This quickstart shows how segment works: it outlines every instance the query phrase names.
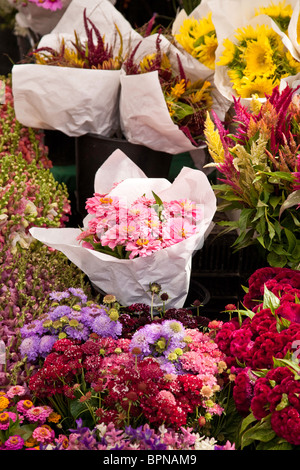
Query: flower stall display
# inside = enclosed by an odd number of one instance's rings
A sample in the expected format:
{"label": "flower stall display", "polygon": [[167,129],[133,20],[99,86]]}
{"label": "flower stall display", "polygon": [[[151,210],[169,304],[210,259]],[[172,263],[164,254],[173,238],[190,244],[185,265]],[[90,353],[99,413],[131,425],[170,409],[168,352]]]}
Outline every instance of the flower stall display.
{"label": "flower stall display", "polygon": [[[137,302],[151,303],[150,283],[156,282],[163,287],[167,286],[169,295],[168,306],[183,306],[189,287],[192,255],[194,251],[201,248],[210,229],[212,220],[216,207],[216,199],[205,173],[185,167],[172,184],[167,179],[153,179],[145,177],[139,168],[122,152],[117,149],[99,169],[95,177],[95,197],[87,201],[88,214],[84,221],[84,230],[91,230],[82,236],[93,236],[88,239],[95,244],[96,250],[90,242],[86,247],[77,239],[82,233],[82,229],[44,230],[36,227],[30,230],[31,235],[46,244],[65,253],[68,258],[88,275],[91,282],[103,292],[114,294],[122,304]],[[200,210],[200,220],[193,228],[193,219],[184,221],[181,214],[191,209],[185,207],[185,202],[193,201],[192,214],[197,217]],[[169,219],[168,212],[164,210],[163,202],[170,204],[173,200],[174,216]],[[132,234],[126,259],[122,259],[122,251],[130,234]],[[165,229],[165,233],[160,233],[160,222],[165,218],[171,222]],[[151,209],[142,203],[146,199],[151,199]],[[93,224],[99,224],[99,230],[93,231]],[[172,238],[177,238],[178,243],[172,244]],[[127,210],[133,214],[127,218]],[[104,226],[106,214],[108,225]],[[153,192],[158,198],[153,201]],[[147,214],[143,221],[142,214]],[[141,210],[141,217],[137,216]]]}
{"label": "flower stall display", "polygon": [[231,101],[227,100],[218,90],[214,85],[215,57],[216,51],[218,44],[215,27],[212,20],[212,12],[207,1],[203,0],[188,14],[184,8],[177,14],[172,25],[172,35],[176,45],[182,54],[189,58],[194,65],[195,69],[199,70],[199,75],[204,77],[212,83],[213,108],[221,120],[223,120],[227,111],[231,105]]}
{"label": "flower stall display", "polygon": [[21,342],[20,330],[24,325],[35,321],[44,315],[53,301],[49,296],[55,292],[60,292],[66,289],[77,292],[81,289],[87,297],[91,295],[91,289],[83,273],[60,252],[51,250],[46,246],[32,243],[28,249],[14,252],[6,244],[0,252],[1,261],[0,270],[0,308],[1,312],[0,331],[0,336],[6,348],[4,364],[0,370],[0,389],[6,389],[9,384],[20,385],[27,382],[36,367],[27,357],[22,358],[19,347]]}
{"label": "flower stall display", "polygon": [[220,222],[229,230],[239,229],[233,246],[238,250],[255,243],[266,256],[269,265],[299,269],[300,251],[299,222],[299,156],[298,152],[299,118],[299,107],[297,98],[293,98],[294,90],[288,86],[281,92],[276,87],[263,104],[257,99],[253,99],[251,103],[252,110],[248,110],[239,100],[235,100],[234,108],[235,112],[234,124],[231,134],[215,115],[216,128],[208,115],[206,126],[206,135],[210,153],[220,174],[220,184],[215,185],[215,189],[222,202],[219,208],[224,210],[237,209],[241,211],[237,220]]}
{"label": "flower stall display", "polygon": [[60,420],[60,415],[47,405],[40,405],[36,406],[32,400],[27,387],[19,385],[9,387],[6,393],[0,391],[0,450],[8,450],[12,451],[30,449],[39,449],[40,445],[55,443],[54,439],[58,429],[56,425]]}
{"label": "flower stall display", "polygon": [[242,449],[259,450],[290,450],[299,448],[299,421],[300,417],[299,398],[299,340],[300,336],[299,313],[299,272],[284,268],[263,268],[252,274],[249,283],[249,289],[245,298],[246,308],[234,310],[238,315],[226,322],[217,333],[215,340],[221,350],[226,356],[226,361],[234,378],[233,397],[238,411],[243,419],[240,426],[238,447]]}
{"label": "flower stall display", "polygon": [[[82,6],[77,13],[83,26],[83,30],[79,27],[71,32],[62,30],[44,36],[39,43],[35,55],[37,63],[26,63],[14,65],[12,69],[12,80],[16,115],[18,120],[25,125],[37,128],[58,130],[69,136],[79,136],[90,132],[109,137],[120,131],[119,112],[120,72],[123,56],[126,52],[126,39],[133,31],[131,27],[109,1],[99,2],[99,10],[101,21],[94,22],[89,16],[90,9],[86,9]],[[31,88],[34,80],[35,87]]]}
{"label": "flower stall display", "polygon": [[34,161],[28,164],[21,155],[15,156],[7,155],[0,159],[0,168],[1,172],[0,183],[0,245],[1,249],[7,243],[15,252],[19,247],[24,248],[28,248],[33,240],[29,232],[31,226],[52,227],[63,227],[68,220],[68,214],[70,214],[70,205],[67,190],[65,184],[58,184],[49,170],[42,168],[37,169],[36,165]]}
{"label": "flower stall display", "polygon": [[[286,32],[282,18],[286,18],[285,14],[290,14],[293,2],[277,4],[277,9],[273,8],[271,2],[242,2],[237,14],[228,15],[228,11],[233,11],[233,2],[222,3],[222,13],[216,13],[219,5],[217,0],[211,0],[209,4],[213,12],[212,19],[215,25],[219,43],[216,53],[215,85],[226,98],[233,101],[233,96],[242,98],[246,104],[253,95],[257,95],[263,100],[266,94],[270,94],[275,86],[279,85],[281,78],[297,74],[300,68],[298,57],[295,58],[295,51],[291,41]],[[277,11],[283,12],[282,17]],[[226,16],[231,18],[226,20]]]}

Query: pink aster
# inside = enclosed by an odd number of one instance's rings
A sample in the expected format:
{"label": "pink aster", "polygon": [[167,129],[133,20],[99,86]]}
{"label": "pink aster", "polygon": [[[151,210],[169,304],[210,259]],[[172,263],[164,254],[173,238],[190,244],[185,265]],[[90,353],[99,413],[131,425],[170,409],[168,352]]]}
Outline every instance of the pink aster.
{"label": "pink aster", "polygon": [[196,233],[196,225],[180,217],[175,218],[170,218],[164,226],[162,235],[164,242],[167,246],[177,243],[191,236]]}
{"label": "pink aster", "polygon": [[162,248],[162,244],[160,240],[154,239],[140,239],[140,238],[135,241],[131,242],[131,241],[127,243],[126,248],[126,250],[131,252],[129,256],[130,259],[135,258],[133,257],[138,256],[143,257],[148,256]]}

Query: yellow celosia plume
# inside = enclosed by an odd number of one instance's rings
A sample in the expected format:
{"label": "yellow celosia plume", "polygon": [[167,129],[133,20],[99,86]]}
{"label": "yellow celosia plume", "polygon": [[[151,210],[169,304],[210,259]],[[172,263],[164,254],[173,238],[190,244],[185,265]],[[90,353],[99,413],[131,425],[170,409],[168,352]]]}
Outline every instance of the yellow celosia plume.
{"label": "yellow celosia plume", "polygon": [[221,139],[218,131],[215,127],[213,122],[210,116],[209,112],[207,112],[207,117],[206,117],[204,133],[207,143],[209,152],[211,156],[216,164],[223,163],[224,159],[224,154],[225,154]]}

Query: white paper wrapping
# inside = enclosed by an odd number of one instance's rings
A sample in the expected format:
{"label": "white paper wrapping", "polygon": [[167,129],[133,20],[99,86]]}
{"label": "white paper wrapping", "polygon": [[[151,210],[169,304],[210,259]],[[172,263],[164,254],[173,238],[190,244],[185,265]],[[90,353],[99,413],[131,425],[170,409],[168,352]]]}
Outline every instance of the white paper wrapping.
{"label": "white paper wrapping", "polygon": [[51,11],[42,7],[38,6],[33,3],[28,3],[28,5],[22,5],[22,2],[18,2],[18,4],[13,0],[7,0],[7,2],[19,11],[16,14],[16,21],[19,26],[23,28],[30,28],[34,32],[40,35],[48,34],[56,25],[65,12],[71,1],[72,0],[62,0],[63,8],[59,10]]}
{"label": "white paper wrapping", "polygon": [[300,10],[300,1],[298,0],[297,0],[295,4],[293,9],[293,13],[291,19],[288,29],[288,36],[293,46],[294,50],[293,56],[298,60],[300,60],[300,44],[298,41],[298,26]]}
{"label": "white paper wrapping", "polygon": [[14,65],[12,72],[12,87],[14,99],[14,105],[16,117],[24,126],[42,129],[58,130],[69,136],[79,136],[90,132],[110,137],[119,129],[119,114],[120,70],[92,70],[34,64]]}
{"label": "white paper wrapping", "polygon": [[[168,248],[156,252],[144,258],[137,258],[130,260],[121,260],[81,246],[76,239],[81,229],[69,228],[47,229],[35,227],[29,230],[32,236],[46,245],[62,252],[89,277],[90,281],[103,292],[115,295],[121,304],[126,305],[137,302],[150,305],[151,299],[149,288],[149,283],[158,282],[169,296],[168,307],[174,307],[179,308],[183,306],[189,289],[192,256],[194,251],[202,248],[205,239],[212,227],[212,219],[216,210],[216,198],[207,177],[201,171],[188,168],[184,168],[172,184],[164,179],[155,179],[147,178],[123,152],[116,150],[99,169],[95,177],[95,190],[105,193],[108,183],[118,182],[123,179],[126,166],[128,164],[130,178],[119,183],[109,194],[126,196],[131,201],[142,194],[152,196],[152,189],[164,200],[188,198],[201,205],[204,215],[197,234]],[[155,300],[155,305],[160,305],[160,301]],[[120,165],[116,166],[117,160]]]}

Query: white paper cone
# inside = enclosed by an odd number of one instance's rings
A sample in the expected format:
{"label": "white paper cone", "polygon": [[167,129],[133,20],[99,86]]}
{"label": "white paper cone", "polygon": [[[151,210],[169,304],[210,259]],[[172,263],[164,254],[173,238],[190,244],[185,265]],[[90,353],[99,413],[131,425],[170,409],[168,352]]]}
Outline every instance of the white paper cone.
{"label": "white paper cone", "polygon": [[22,64],[13,66],[12,73],[12,85],[16,118],[25,126],[34,128],[58,130],[69,136],[78,136],[88,133],[94,133],[109,137],[119,130],[119,112],[120,70],[94,70],[34,64]]}

